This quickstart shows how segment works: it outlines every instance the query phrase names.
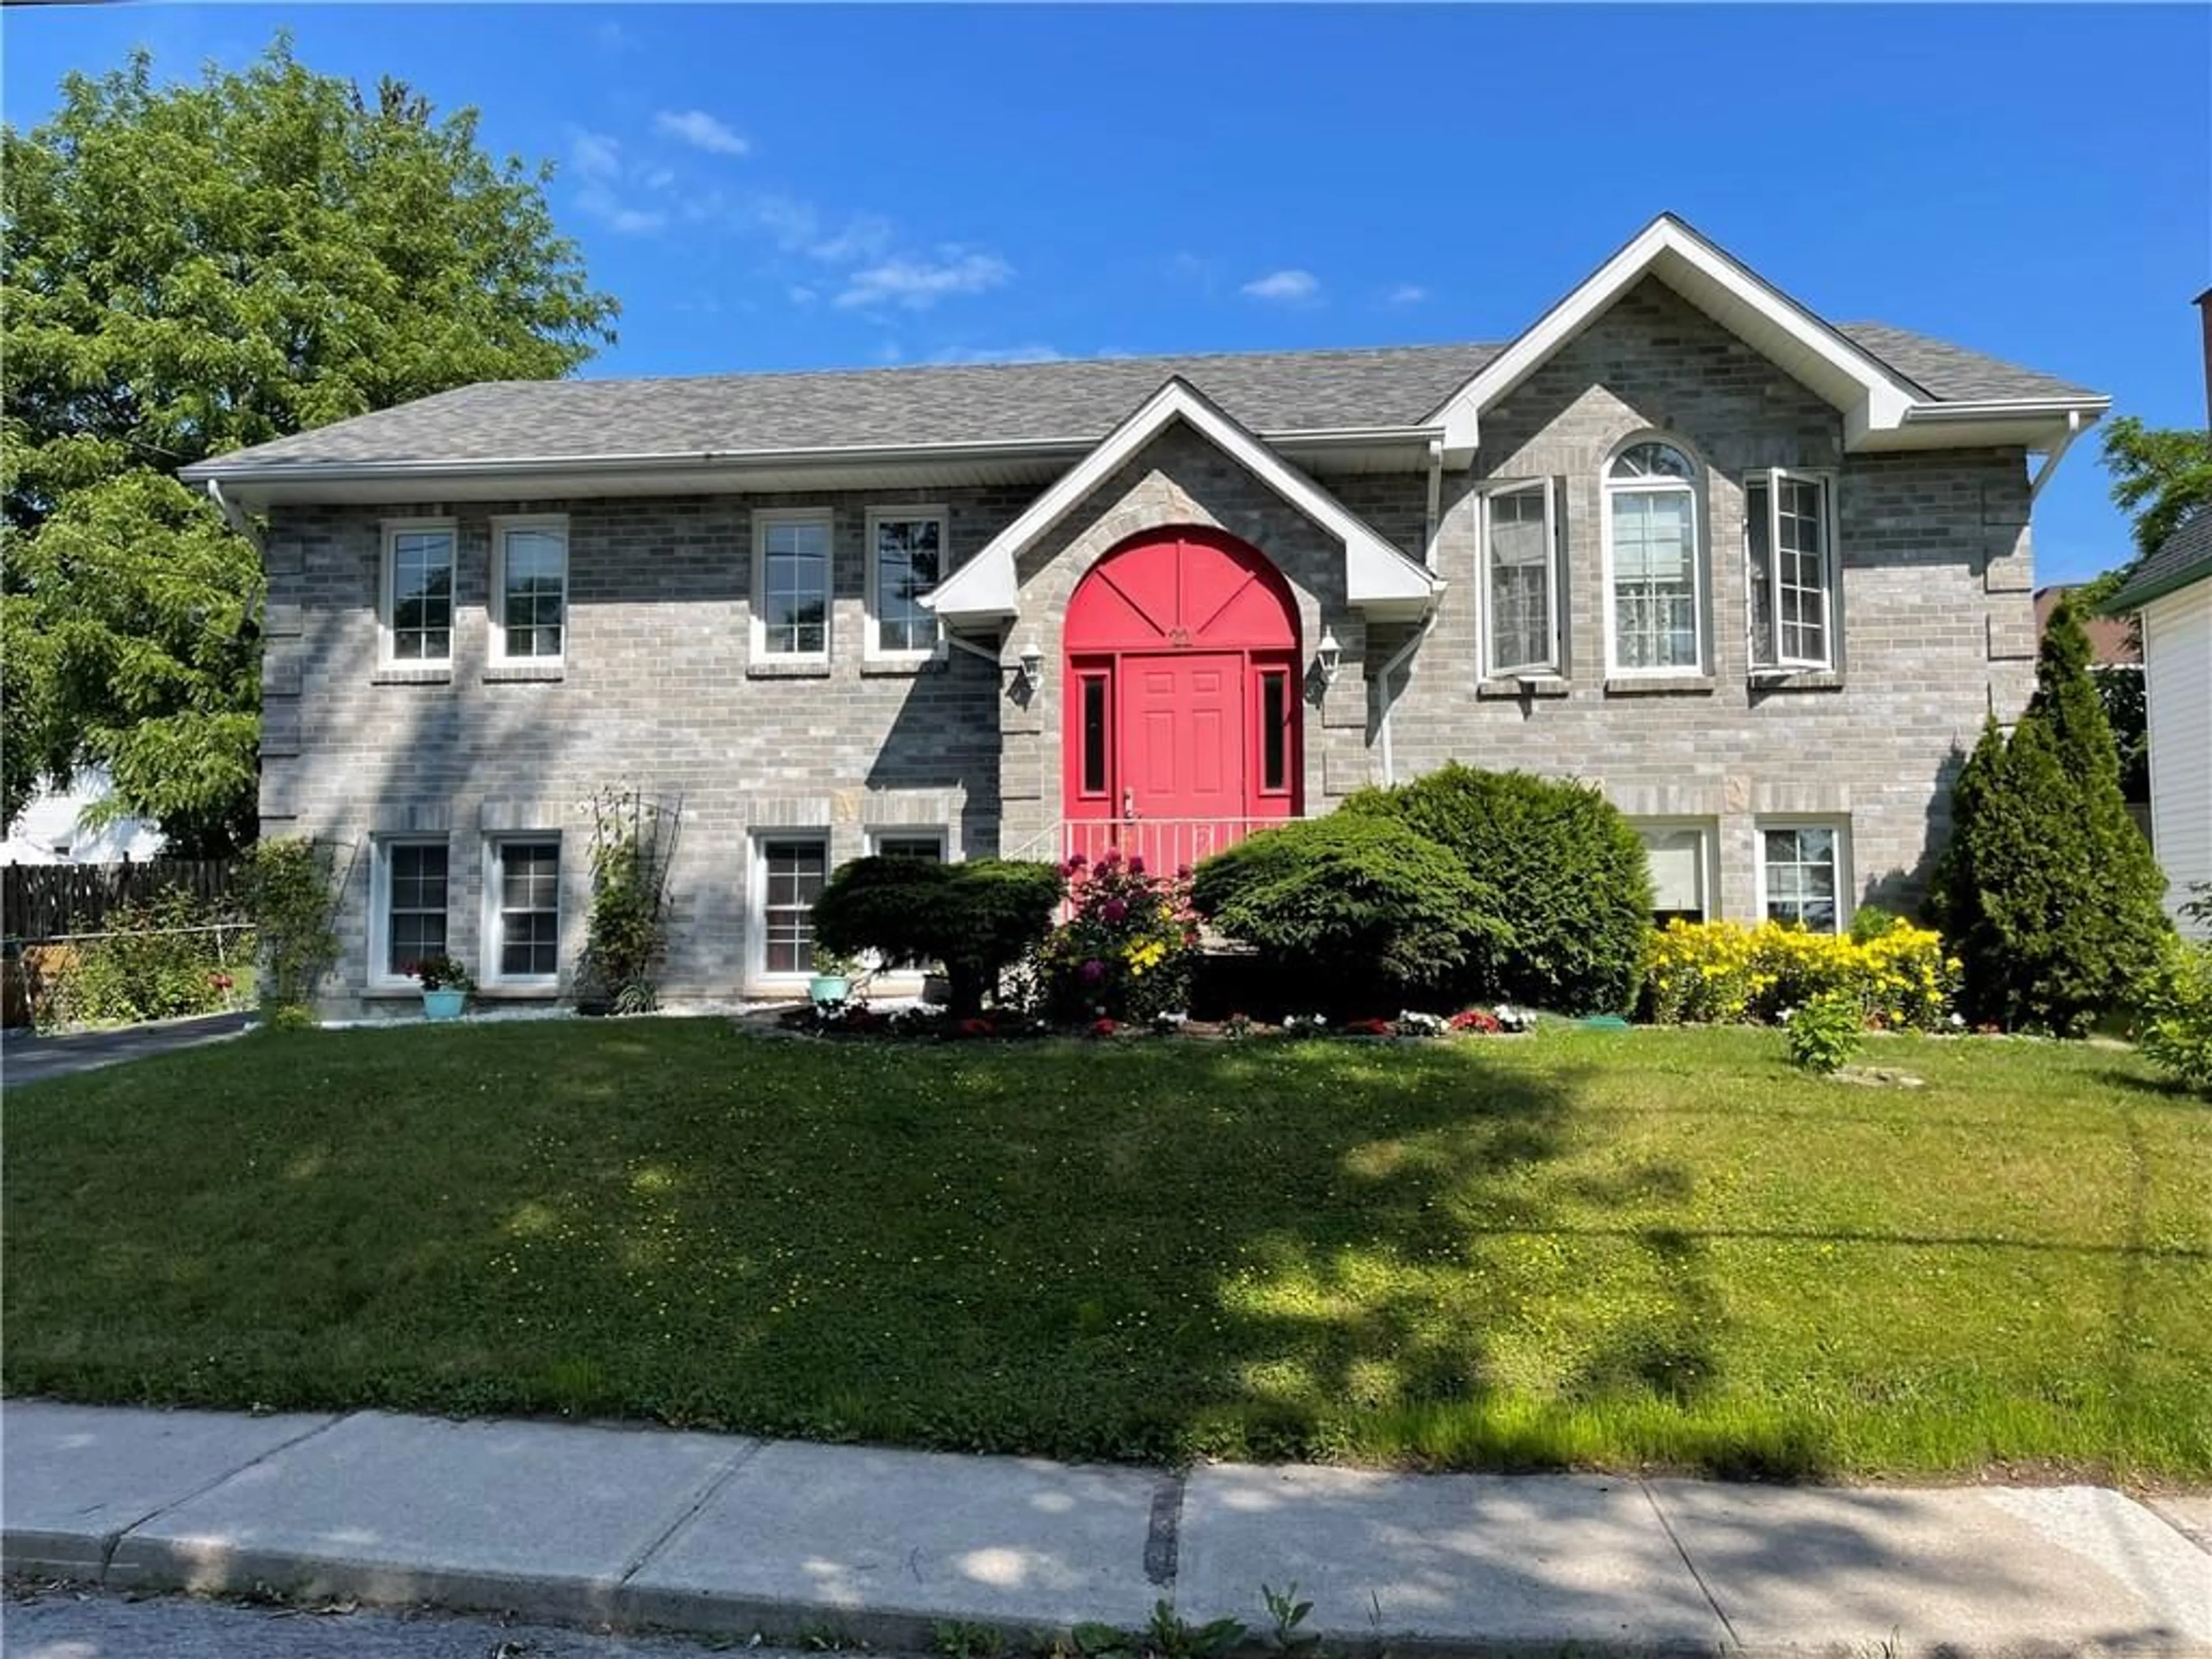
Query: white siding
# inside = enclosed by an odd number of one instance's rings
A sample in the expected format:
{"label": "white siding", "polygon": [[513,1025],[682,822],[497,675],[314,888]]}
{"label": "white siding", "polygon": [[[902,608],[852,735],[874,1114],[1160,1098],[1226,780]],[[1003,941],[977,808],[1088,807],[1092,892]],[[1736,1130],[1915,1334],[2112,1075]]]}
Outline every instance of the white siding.
{"label": "white siding", "polygon": [[2154,842],[2158,858],[2169,879],[2166,908],[2176,914],[2195,883],[2212,883],[2212,579],[2202,580],[2145,606],[2142,612]]}

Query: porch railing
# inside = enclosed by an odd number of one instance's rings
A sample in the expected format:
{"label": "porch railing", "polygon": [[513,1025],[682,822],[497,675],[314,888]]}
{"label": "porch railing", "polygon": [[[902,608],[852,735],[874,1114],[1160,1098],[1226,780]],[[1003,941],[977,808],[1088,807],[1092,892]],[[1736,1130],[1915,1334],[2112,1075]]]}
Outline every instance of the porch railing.
{"label": "porch railing", "polygon": [[1237,843],[1255,831],[1280,825],[1282,819],[1222,818],[1137,818],[1064,819],[1055,829],[1034,839],[1011,854],[1016,858],[1067,860],[1079,855],[1095,865],[1110,851],[1117,851],[1124,860],[1141,856],[1148,870],[1170,876]]}

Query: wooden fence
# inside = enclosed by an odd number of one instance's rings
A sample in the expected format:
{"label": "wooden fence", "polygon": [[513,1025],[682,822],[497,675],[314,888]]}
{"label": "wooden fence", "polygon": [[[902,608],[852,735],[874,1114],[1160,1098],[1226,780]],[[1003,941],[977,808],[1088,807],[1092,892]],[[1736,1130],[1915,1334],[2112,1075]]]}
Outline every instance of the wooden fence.
{"label": "wooden fence", "polygon": [[158,860],[100,865],[10,865],[0,868],[0,933],[11,943],[29,943],[100,932],[106,918],[113,910],[171,891],[184,891],[203,903],[214,904],[230,895],[240,867],[236,860]]}

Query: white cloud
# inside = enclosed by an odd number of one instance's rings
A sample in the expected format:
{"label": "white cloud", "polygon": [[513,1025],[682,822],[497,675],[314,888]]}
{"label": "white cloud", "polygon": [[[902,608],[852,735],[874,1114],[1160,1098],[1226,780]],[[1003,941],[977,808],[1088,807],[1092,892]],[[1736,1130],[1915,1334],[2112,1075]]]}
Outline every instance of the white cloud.
{"label": "white cloud", "polygon": [[1320,283],[1313,274],[1302,269],[1287,269],[1276,271],[1244,284],[1241,291],[1247,296],[1272,302],[1296,304],[1309,302],[1316,299],[1320,292]]}
{"label": "white cloud", "polygon": [[655,113],[654,131],[711,154],[739,156],[750,152],[750,142],[713,115],[697,109],[679,112],[662,111]]}
{"label": "white cloud", "polygon": [[668,217],[663,211],[636,209],[623,203],[606,184],[595,182],[580,191],[576,198],[577,204],[586,213],[619,234],[645,234],[663,228]]}
{"label": "white cloud", "polygon": [[830,264],[850,264],[880,257],[892,243],[894,230],[890,221],[874,214],[854,215],[836,234],[811,241],[805,250],[811,257]]}
{"label": "white cloud", "polygon": [[818,298],[817,291],[811,287],[804,285],[793,285],[787,290],[788,298],[793,305],[806,306],[813,304]]}
{"label": "white cloud", "polygon": [[939,249],[936,259],[897,257],[852,272],[833,303],[842,308],[895,307],[912,310],[927,309],[945,297],[979,294],[1000,286],[1012,277],[1012,266],[996,256],[949,247]]}
{"label": "white cloud", "polygon": [[1063,355],[1052,346],[1037,343],[1006,348],[981,348],[949,347],[933,353],[930,362],[947,365],[979,365],[1062,362]]}
{"label": "white cloud", "polygon": [[613,179],[621,174],[620,143],[614,137],[582,129],[573,131],[570,143],[570,164],[581,178],[598,179]]}
{"label": "white cloud", "polygon": [[1401,284],[1390,290],[1386,297],[1387,303],[1395,306],[1410,306],[1420,304],[1429,297],[1428,289],[1417,284]]}

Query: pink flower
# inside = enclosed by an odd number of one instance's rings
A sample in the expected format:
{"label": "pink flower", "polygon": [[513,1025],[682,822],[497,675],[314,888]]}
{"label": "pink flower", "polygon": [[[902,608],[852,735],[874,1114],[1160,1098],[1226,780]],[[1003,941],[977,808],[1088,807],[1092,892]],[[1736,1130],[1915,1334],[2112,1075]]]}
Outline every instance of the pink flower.
{"label": "pink flower", "polygon": [[1140,855],[1130,857],[1127,865],[1128,873],[1133,876],[1141,876],[1146,871],[1146,861]]}
{"label": "pink flower", "polygon": [[1109,899],[1102,908],[1102,914],[1105,921],[1110,923],[1119,923],[1127,917],[1128,907],[1125,901],[1117,897]]}
{"label": "pink flower", "polygon": [[1078,853],[1069,857],[1063,866],[1063,872],[1069,877],[1076,876],[1087,867],[1088,860],[1083,854]]}
{"label": "pink flower", "polygon": [[1080,971],[1083,981],[1088,984],[1097,984],[1105,977],[1105,968],[1103,961],[1094,958],[1083,963]]}

